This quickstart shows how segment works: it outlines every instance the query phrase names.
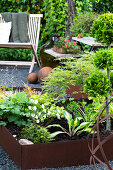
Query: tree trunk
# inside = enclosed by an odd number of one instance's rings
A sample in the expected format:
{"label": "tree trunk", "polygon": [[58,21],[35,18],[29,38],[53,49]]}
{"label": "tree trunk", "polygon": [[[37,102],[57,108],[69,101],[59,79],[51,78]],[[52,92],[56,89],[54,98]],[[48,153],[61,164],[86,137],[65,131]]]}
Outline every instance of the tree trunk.
{"label": "tree trunk", "polygon": [[68,4],[68,10],[67,15],[67,19],[66,19],[68,23],[67,26],[66,35],[69,34],[71,36],[70,26],[71,27],[73,23],[73,18],[75,17],[76,13],[76,8],[75,4],[76,0],[66,0],[66,1]]}
{"label": "tree trunk", "polygon": [[[106,122],[106,130],[109,131],[111,130],[111,125],[110,118],[108,118]],[[106,115],[107,117],[110,113],[109,108],[109,104],[106,108]],[[111,69],[107,68],[107,76],[110,81],[110,70]],[[109,102],[109,100],[110,96],[107,96],[106,99],[106,106]]]}

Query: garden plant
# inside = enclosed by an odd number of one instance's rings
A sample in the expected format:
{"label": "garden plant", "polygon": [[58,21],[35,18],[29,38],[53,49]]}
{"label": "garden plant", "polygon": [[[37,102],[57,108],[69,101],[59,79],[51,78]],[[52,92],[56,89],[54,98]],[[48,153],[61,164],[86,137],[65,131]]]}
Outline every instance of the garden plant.
{"label": "garden plant", "polygon": [[[96,66],[100,69],[105,69],[106,67],[107,71],[107,76],[110,81],[110,70],[113,66],[113,52],[111,48],[110,49],[110,45],[113,41],[113,14],[111,13],[106,13],[101,15],[100,15],[98,19],[93,23],[91,30],[92,30],[92,34],[96,40],[102,42],[100,43],[105,43],[108,47],[107,51],[106,49],[102,51],[102,50],[98,52],[96,52],[94,62]],[[111,129],[110,126],[110,119],[107,119],[106,130],[110,130]],[[108,89],[108,91],[109,95],[106,98],[106,104],[110,103],[109,102],[110,89]],[[107,115],[111,114],[109,112],[109,104],[107,108],[106,106],[106,113]]]}
{"label": "garden plant", "polygon": [[55,46],[59,48],[64,48],[66,52],[66,53],[71,54],[82,54],[82,52],[80,46],[76,45],[78,44],[72,40],[71,39],[69,35],[68,35],[64,38],[65,37],[61,37],[57,38],[57,39],[54,43]]}

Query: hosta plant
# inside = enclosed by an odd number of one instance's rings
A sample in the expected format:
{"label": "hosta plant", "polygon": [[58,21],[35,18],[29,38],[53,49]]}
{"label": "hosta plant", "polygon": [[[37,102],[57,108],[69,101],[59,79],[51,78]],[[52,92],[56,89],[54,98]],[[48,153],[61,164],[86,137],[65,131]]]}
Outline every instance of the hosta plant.
{"label": "hosta plant", "polygon": [[64,117],[67,121],[68,126],[68,130],[64,128],[64,127],[59,124],[48,125],[47,128],[56,127],[60,128],[61,130],[51,133],[51,136],[54,137],[57,135],[64,133],[70,136],[71,137],[75,135],[75,134],[78,135],[79,135],[84,132],[89,133],[91,130],[91,126],[93,125],[94,121],[93,122],[89,121],[86,121],[84,120],[82,115],[77,113],[76,112],[76,116],[71,116],[73,115],[68,112],[66,111],[65,110]]}

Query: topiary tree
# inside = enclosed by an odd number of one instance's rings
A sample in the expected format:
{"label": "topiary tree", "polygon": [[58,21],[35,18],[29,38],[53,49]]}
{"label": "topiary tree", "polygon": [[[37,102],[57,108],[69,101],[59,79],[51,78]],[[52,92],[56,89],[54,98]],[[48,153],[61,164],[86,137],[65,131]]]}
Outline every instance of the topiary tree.
{"label": "topiary tree", "polygon": [[[101,15],[100,15],[98,19],[94,22],[91,29],[92,31],[91,35],[99,41],[99,42],[104,43],[108,45],[108,47],[110,47],[110,45],[113,41],[113,14],[111,13],[106,13]],[[101,69],[107,68],[107,76],[109,80],[110,78],[110,69],[113,65],[113,50],[109,49],[101,50],[97,52],[96,51],[94,62],[97,67]],[[110,130],[110,119],[107,119],[106,128],[106,130]],[[109,104],[106,108],[106,113],[107,115],[111,114],[109,112]],[[109,97],[110,96],[106,97],[106,104],[110,103],[109,102]]]}
{"label": "topiary tree", "polygon": [[[109,49],[111,48],[104,50],[99,50],[99,51],[95,53],[94,62],[95,66],[99,68],[99,69],[103,69],[107,68],[107,76],[110,81],[110,68],[112,68],[113,66],[113,49]],[[106,130],[110,130],[110,119],[107,119]],[[106,113],[107,115],[111,114],[109,112],[109,107],[110,106],[106,107]],[[110,103],[109,102],[109,94],[106,98],[106,104]],[[109,90],[108,91],[109,93]]]}
{"label": "topiary tree", "polygon": [[108,92],[109,91],[111,91],[111,85],[110,81],[107,76],[106,74],[101,71],[97,71],[93,73],[94,74],[89,75],[85,82],[85,90],[89,96],[94,97],[105,96],[105,97],[109,95]]}

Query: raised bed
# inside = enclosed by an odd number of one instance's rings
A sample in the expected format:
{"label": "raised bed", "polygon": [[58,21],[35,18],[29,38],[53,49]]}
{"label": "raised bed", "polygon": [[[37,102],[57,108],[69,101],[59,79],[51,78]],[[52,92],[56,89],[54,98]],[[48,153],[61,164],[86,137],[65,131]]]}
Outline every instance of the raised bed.
{"label": "raised bed", "polygon": [[[68,167],[73,166],[84,165],[89,164],[90,154],[90,152],[88,148],[88,142],[86,139],[78,140],[73,140],[57,142],[47,143],[42,143],[30,145],[20,145],[16,139],[12,136],[4,126],[0,126],[0,145],[7,153],[10,157],[22,170],[27,169],[34,168],[45,168]],[[113,143],[113,139],[112,139],[103,145],[103,147],[108,159],[109,160],[113,160],[113,148],[112,150]],[[101,155],[99,150],[96,154],[101,160]],[[95,138],[95,145],[97,145],[97,141]]]}

